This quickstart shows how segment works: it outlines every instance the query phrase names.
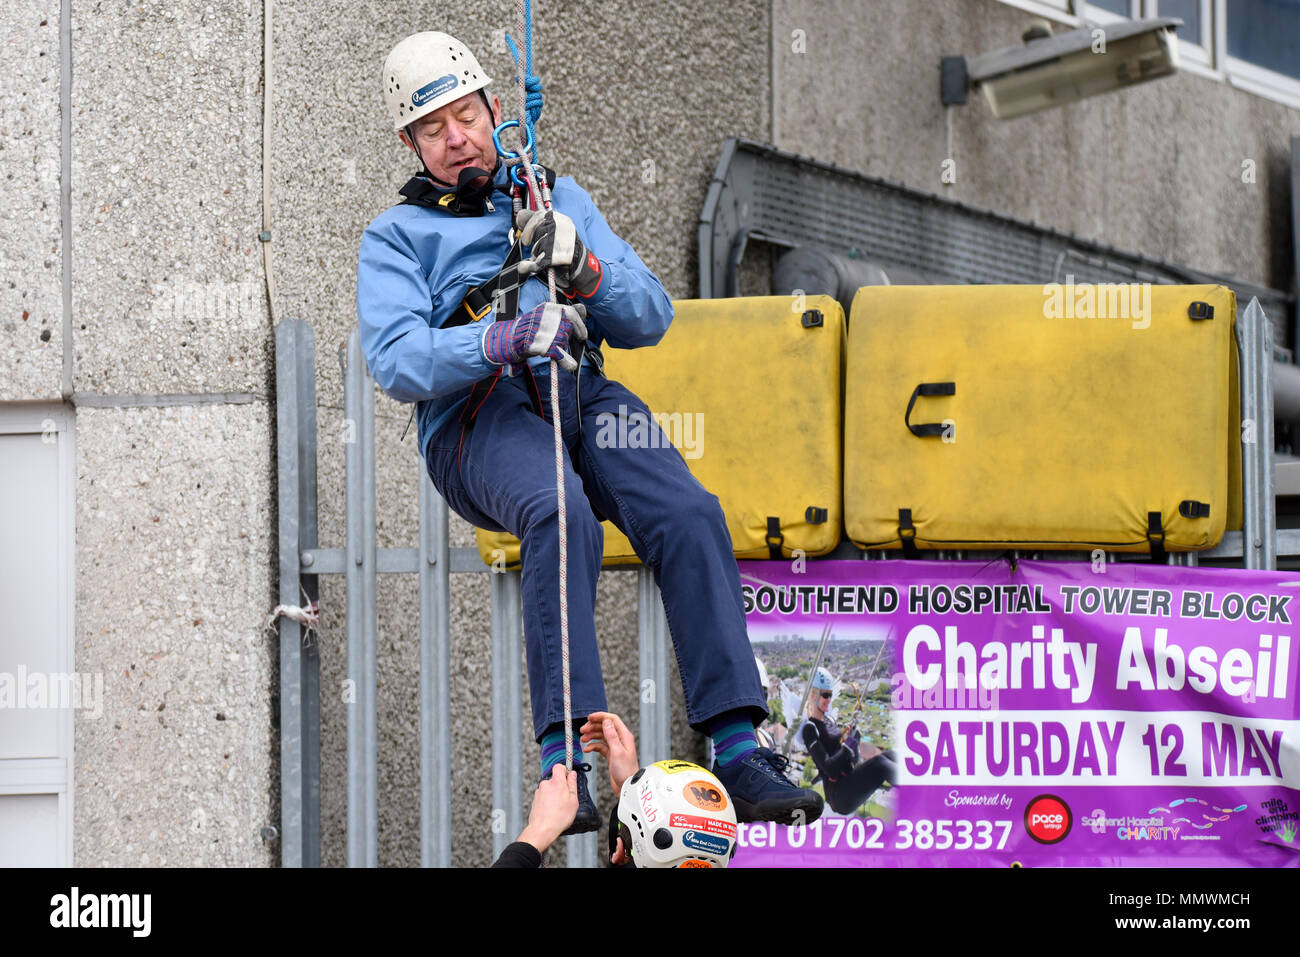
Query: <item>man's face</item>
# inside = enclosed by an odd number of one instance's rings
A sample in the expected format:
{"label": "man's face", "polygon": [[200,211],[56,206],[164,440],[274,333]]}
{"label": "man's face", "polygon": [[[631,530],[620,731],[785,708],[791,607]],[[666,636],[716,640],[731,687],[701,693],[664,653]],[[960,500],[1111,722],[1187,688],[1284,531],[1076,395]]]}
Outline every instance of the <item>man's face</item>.
{"label": "man's face", "polygon": [[[489,113],[479,93],[475,91],[419,119],[413,124],[414,140],[427,168],[434,177],[446,183],[455,185],[460,171],[470,166],[490,170],[494,168],[496,151],[491,137],[500,113],[500,103],[496,96],[492,96],[493,111]],[[400,135],[405,144],[413,146],[403,130]],[[480,183],[485,179],[481,177],[475,183]]]}

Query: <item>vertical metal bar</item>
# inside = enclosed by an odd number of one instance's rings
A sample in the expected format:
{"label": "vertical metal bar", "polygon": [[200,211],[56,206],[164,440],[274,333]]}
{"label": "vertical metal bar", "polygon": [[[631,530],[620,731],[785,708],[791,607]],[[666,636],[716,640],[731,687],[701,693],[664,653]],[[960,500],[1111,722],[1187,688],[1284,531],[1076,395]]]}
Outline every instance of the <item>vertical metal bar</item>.
{"label": "vertical metal bar", "polygon": [[641,733],[640,764],[644,766],[670,757],[671,737],[671,699],[669,651],[669,630],[658,587],[649,568],[642,565],[638,570],[638,624],[641,676],[640,729]]}
{"label": "vertical metal bar", "polygon": [[1248,427],[1242,430],[1243,541],[1243,562],[1247,569],[1260,569],[1259,550],[1262,546],[1262,539],[1259,534],[1259,498],[1257,446],[1261,429],[1260,412],[1257,403],[1255,348],[1255,315],[1248,307],[1236,324],[1234,332],[1237,338],[1239,361],[1239,378],[1241,390],[1241,414]]}
{"label": "vertical metal bar", "polygon": [[434,487],[422,457],[416,457],[420,464],[419,497],[420,526],[419,547],[421,796],[421,866],[426,867],[449,867],[451,863],[450,708],[449,567],[448,508]]}
{"label": "vertical metal bar", "polygon": [[522,830],[522,702],[520,652],[521,635],[520,576],[518,570],[490,574],[491,601],[492,695],[492,838],[494,859]]}
{"label": "vertical metal bar", "polygon": [[[601,831],[580,834],[565,837],[566,855],[566,868],[594,868],[598,866],[598,841],[601,837]],[[595,774],[588,774],[588,783],[591,788],[592,797],[599,808],[600,802],[597,796],[596,778]]]}
{"label": "vertical metal bar", "polygon": [[345,472],[347,683],[344,700],[347,706],[347,859],[349,867],[364,867],[367,859],[364,822],[364,725],[362,717],[364,706],[362,621],[362,565],[363,561],[361,515],[361,462],[359,424],[361,417],[360,389],[356,374],[352,344],[357,334],[349,338],[347,357],[344,367],[344,410]]}
{"label": "vertical metal bar", "polygon": [[639,764],[644,767],[655,762],[653,756],[659,751],[658,742],[653,740],[655,732],[654,717],[655,699],[658,690],[654,678],[655,672],[655,650],[650,622],[652,609],[647,583],[653,584],[652,572],[648,566],[640,565],[637,570],[638,602],[637,608],[639,723],[638,739],[640,752],[638,756]]}
{"label": "vertical metal bar", "polygon": [[1300,136],[1293,136],[1290,141],[1291,151],[1291,178],[1290,182],[1293,265],[1293,278],[1292,291],[1298,294],[1290,319],[1291,336],[1290,347],[1300,354]]}
{"label": "vertical metal bar", "polygon": [[[298,369],[295,353],[297,329],[292,321],[283,321],[276,326],[276,380],[279,584],[280,602],[297,604],[299,589],[299,540],[298,391],[296,381]],[[299,867],[303,866],[303,786],[301,709],[300,624],[283,615],[278,622],[280,653],[281,843],[282,867]]]}
{"label": "vertical metal bar", "polygon": [[[320,698],[319,647],[314,637],[301,645],[299,653],[301,667],[302,797],[302,865],[308,867],[320,867]],[[317,512],[317,429],[314,331],[309,323],[299,320],[297,349],[298,443],[297,460],[299,467],[299,549],[316,549],[318,545]],[[300,574],[301,603],[305,604],[319,600],[318,575]]]}
{"label": "vertical metal bar", "polygon": [[1276,519],[1275,476],[1273,458],[1274,440],[1273,363],[1273,335],[1272,324],[1257,298],[1253,297],[1245,311],[1256,314],[1258,345],[1256,353],[1258,365],[1258,403],[1260,418],[1256,445],[1259,462],[1257,469],[1259,480],[1261,539],[1260,568],[1271,570],[1276,569]]}
{"label": "vertical metal bar", "polygon": [[360,392],[361,415],[358,432],[361,438],[362,466],[361,474],[363,555],[362,582],[362,615],[364,695],[365,706],[363,711],[365,760],[365,829],[367,844],[366,867],[377,867],[378,786],[377,779],[377,570],[375,410],[374,385],[360,351],[359,334],[354,333],[352,340],[353,356]]}

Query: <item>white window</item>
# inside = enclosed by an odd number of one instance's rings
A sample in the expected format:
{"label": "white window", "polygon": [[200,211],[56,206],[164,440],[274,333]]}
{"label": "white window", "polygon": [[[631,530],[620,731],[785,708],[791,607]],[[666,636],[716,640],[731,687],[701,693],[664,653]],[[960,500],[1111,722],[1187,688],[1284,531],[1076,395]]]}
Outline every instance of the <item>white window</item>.
{"label": "white window", "polygon": [[1300,107],[1300,0],[1217,0],[1217,20],[1220,27],[1219,48],[1229,80],[1236,86]]}
{"label": "white window", "polygon": [[1162,16],[1177,17],[1183,21],[1183,26],[1178,28],[1180,68],[1195,65],[1210,71],[1213,67],[1213,0],[1147,0],[1148,16]]}
{"label": "white window", "polygon": [[70,866],[72,861],[73,714],[78,683],[73,668],[73,497],[75,477],[74,418],[63,406],[0,406],[0,866]]}

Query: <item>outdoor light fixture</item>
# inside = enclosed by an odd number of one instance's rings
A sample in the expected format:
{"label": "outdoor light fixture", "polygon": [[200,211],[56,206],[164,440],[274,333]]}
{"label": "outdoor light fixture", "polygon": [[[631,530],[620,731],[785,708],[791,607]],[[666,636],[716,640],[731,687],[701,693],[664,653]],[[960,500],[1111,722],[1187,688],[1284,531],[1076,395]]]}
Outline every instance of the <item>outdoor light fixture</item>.
{"label": "outdoor light fixture", "polygon": [[966,103],[969,88],[979,86],[996,117],[1009,119],[1172,74],[1177,71],[1177,43],[1174,31],[1183,23],[1176,17],[1121,21],[1107,26],[1086,26],[1053,36],[1044,24],[1025,33],[1025,44],[967,58],[963,56],[944,57],[941,64],[941,96],[944,106]]}

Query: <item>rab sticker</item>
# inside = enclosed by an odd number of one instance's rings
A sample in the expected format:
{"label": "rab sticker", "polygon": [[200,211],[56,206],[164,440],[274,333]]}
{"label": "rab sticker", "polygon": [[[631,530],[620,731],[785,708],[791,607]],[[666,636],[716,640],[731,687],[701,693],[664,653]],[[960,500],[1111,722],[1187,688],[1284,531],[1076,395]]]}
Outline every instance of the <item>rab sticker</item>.
{"label": "rab sticker", "polygon": [[699,808],[710,811],[719,811],[727,808],[727,799],[719,788],[712,782],[704,780],[696,780],[687,785],[683,791],[683,795],[689,803]]}
{"label": "rab sticker", "polygon": [[653,766],[660,768],[667,774],[672,774],[686,772],[701,772],[705,770],[698,765],[690,762],[670,759],[657,762]]}
{"label": "rab sticker", "polygon": [[1030,800],[1026,809],[1024,823],[1029,836],[1041,844],[1054,844],[1063,840],[1068,834],[1072,825],[1072,814],[1067,804],[1061,799],[1052,795],[1041,795]]}
{"label": "rab sticker", "polygon": [[446,74],[414,92],[411,96],[411,102],[414,107],[419,107],[441,94],[456,87],[458,82],[454,74]]}
{"label": "rab sticker", "polygon": [[654,796],[653,787],[648,780],[642,780],[638,790],[638,796],[643,813],[648,824],[653,824],[657,819],[658,813]]}

